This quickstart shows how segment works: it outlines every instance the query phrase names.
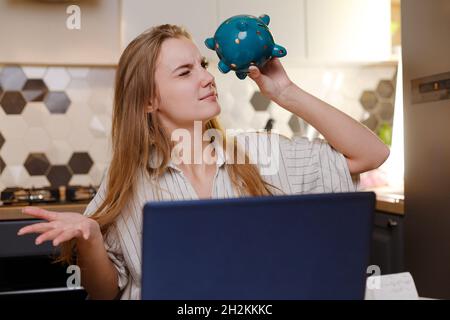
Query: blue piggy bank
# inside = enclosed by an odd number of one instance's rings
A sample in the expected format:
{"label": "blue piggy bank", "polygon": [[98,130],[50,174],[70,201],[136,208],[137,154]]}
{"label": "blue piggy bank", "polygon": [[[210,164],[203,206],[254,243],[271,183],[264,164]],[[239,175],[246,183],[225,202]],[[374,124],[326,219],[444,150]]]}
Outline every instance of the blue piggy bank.
{"label": "blue piggy bank", "polygon": [[242,80],[246,78],[250,66],[255,65],[260,69],[273,57],[282,57],[286,56],[287,52],[285,48],[275,43],[268,27],[271,18],[267,15],[263,15],[258,18],[250,15],[238,15],[230,18],[223,22],[217,30],[213,38],[209,38],[205,40],[205,45],[210,49],[216,51],[220,61],[218,65],[219,70],[223,73],[227,73],[231,70],[235,71],[238,78]]}

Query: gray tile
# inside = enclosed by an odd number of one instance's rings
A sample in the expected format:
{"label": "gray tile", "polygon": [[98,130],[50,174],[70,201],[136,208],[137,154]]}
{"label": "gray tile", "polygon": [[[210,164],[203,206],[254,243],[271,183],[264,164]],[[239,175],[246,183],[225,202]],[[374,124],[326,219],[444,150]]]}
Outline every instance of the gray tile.
{"label": "gray tile", "polygon": [[288,124],[291,129],[293,133],[299,133],[301,129],[298,117],[296,115],[292,115],[288,123]]}
{"label": "gray tile", "polygon": [[0,75],[0,83],[3,88],[3,90],[8,91],[17,91],[21,90],[26,80],[26,76],[25,74],[21,68],[17,66],[8,66],[3,69]]}
{"label": "gray tile", "polygon": [[255,111],[267,111],[268,108],[271,102],[270,100],[263,96],[260,92],[256,91],[253,95],[250,101],[250,102],[253,107]]}
{"label": "gray tile", "polygon": [[44,101],[45,104],[49,111],[54,114],[65,114],[68,109],[71,103],[71,102],[69,98],[65,92],[49,92],[46,97]]}

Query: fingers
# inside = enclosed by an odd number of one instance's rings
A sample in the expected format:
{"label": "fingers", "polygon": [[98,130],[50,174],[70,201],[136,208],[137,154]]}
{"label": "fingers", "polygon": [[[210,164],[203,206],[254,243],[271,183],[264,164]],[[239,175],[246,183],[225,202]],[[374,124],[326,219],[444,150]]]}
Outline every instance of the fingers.
{"label": "fingers", "polygon": [[260,70],[255,66],[250,66],[249,69],[249,77],[253,79],[257,79],[261,74]]}
{"label": "fingers", "polygon": [[90,236],[90,232],[88,228],[83,228],[85,229],[81,230],[83,238],[85,239],[83,240],[88,240]]}
{"label": "fingers", "polygon": [[64,231],[57,236],[53,241],[53,245],[56,246],[63,242],[68,241],[78,236],[80,232],[80,230],[74,229],[70,229],[72,230],[68,230]]}
{"label": "fingers", "polygon": [[22,209],[22,213],[38,218],[43,219],[50,221],[56,220],[57,214],[56,212],[48,211],[38,207],[24,207],[26,208]]}
{"label": "fingers", "polygon": [[17,235],[21,236],[22,235],[33,233],[41,233],[46,232],[54,228],[52,224],[47,222],[43,222],[45,223],[38,223],[29,225],[22,228],[18,231]]}
{"label": "fingers", "polygon": [[37,245],[41,244],[42,243],[45,241],[49,241],[54,239],[63,232],[65,231],[59,228],[57,229],[51,230],[42,234],[38,237],[36,238],[35,243]]}

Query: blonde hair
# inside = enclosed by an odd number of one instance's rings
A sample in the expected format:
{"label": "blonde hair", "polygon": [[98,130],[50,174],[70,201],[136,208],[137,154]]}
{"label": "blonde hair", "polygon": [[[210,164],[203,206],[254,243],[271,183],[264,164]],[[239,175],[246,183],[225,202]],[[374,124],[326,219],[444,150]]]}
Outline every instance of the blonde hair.
{"label": "blonde hair", "polygon": [[[127,47],[120,58],[116,74],[112,126],[112,157],[108,173],[107,189],[106,196],[103,202],[91,216],[100,226],[103,234],[112,225],[134,193],[138,170],[144,168],[150,177],[159,177],[164,174],[170,159],[171,151],[173,146],[170,139],[159,122],[158,117],[150,113],[145,113],[145,109],[149,102],[158,97],[157,89],[154,76],[158,57],[162,44],[167,39],[184,37],[192,40],[191,36],[184,28],[174,25],[165,24],[152,28],[135,38]],[[224,164],[235,189],[240,195],[257,196],[272,195],[269,188],[274,187],[263,180],[256,166],[250,163],[248,156],[245,153],[245,164]],[[75,241],[63,244],[60,260],[71,264]],[[162,156],[161,165],[155,168],[150,167],[149,161],[154,151]],[[206,129],[214,129],[224,133],[217,119],[212,119],[206,125]],[[237,143],[235,138],[233,144],[234,154],[238,153]]]}

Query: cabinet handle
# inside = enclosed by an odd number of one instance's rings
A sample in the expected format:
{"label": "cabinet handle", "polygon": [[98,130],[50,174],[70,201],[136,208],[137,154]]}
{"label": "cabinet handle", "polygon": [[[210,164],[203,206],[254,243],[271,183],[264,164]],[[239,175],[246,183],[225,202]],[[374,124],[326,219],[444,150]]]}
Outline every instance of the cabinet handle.
{"label": "cabinet handle", "polygon": [[392,219],[389,219],[387,225],[389,226],[387,227],[394,228],[398,226],[398,222]]}

